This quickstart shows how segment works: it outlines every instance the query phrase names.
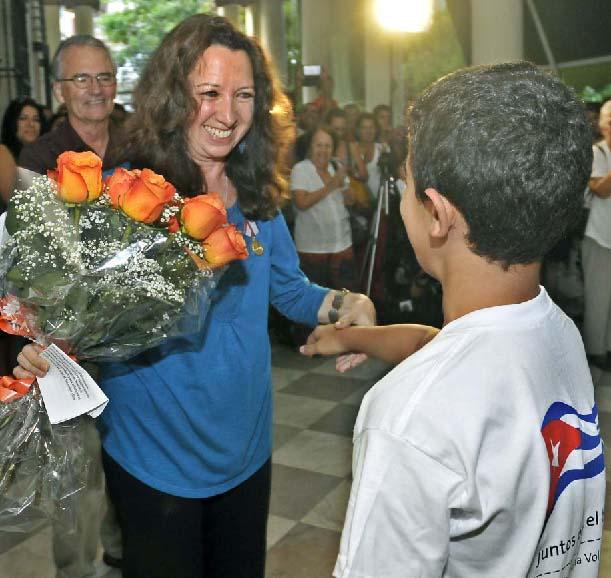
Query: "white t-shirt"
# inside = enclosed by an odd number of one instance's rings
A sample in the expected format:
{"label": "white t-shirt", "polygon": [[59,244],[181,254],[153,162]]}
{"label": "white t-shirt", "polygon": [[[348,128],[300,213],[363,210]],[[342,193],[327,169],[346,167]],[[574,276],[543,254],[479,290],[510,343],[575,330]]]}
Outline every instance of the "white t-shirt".
{"label": "white t-shirt", "polygon": [[574,325],[542,290],[536,298],[521,304],[478,310],[448,324],[429,344],[400,364],[365,395],[354,430],[353,485],[334,576],[344,578],[539,578],[545,576],[592,578],[597,576],[603,526],[605,487],[604,462],[591,379],[580,335]]}
{"label": "white t-shirt", "polygon": [[[585,233],[585,235],[593,239],[600,245],[611,250],[611,198],[604,199],[592,194],[590,207],[590,211]],[[611,170],[611,151],[606,141],[603,140],[593,146],[593,164],[591,178],[605,177]]]}
{"label": "white t-shirt", "polygon": [[[350,247],[352,243],[349,214],[344,204],[343,192],[337,188],[317,203],[305,210],[301,210],[295,207],[295,222],[294,235],[296,248],[299,252],[314,253],[338,253]],[[308,158],[294,165],[291,174],[291,189],[312,192],[319,190],[323,187],[324,183],[316,170],[315,166]],[[332,176],[336,172],[330,164],[328,170]]]}

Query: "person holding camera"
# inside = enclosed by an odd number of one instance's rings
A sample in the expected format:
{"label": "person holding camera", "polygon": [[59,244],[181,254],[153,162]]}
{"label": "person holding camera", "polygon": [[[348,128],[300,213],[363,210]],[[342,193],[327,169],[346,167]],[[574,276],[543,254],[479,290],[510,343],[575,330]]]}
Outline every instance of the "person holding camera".
{"label": "person holding camera", "polygon": [[382,177],[381,165],[380,161],[384,153],[389,151],[388,146],[384,143],[378,142],[376,137],[377,133],[376,122],[372,113],[362,113],[357,121],[355,133],[356,143],[356,150],[364,162],[367,173],[367,184],[373,198],[377,199]]}
{"label": "person holding camera", "polygon": [[[378,201],[381,188],[387,178],[391,178],[392,172],[389,145],[377,141],[377,127],[374,115],[370,113],[362,113],[357,121],[355,133],[356,143],[356,150],[365,165],[367,176],[366,183],[375,206]],[[381,211],[378,229],[373,276],[373,284],[370,289],[373,301],[380,307],[379,314],[384,317],[384,303],[386,299],[384,263],[386,259],[386,249],[388,228],[386,212]],[[366,262],[372,257],[367,254],[361,256],[359,252],[358,259]],[[373,213],[376,214],[375,207]]]}

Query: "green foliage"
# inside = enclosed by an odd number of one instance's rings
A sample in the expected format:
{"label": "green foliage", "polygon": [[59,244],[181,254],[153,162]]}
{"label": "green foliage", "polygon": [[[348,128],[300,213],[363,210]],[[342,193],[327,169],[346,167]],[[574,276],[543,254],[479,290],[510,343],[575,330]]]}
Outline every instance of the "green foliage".
{"label": "green foliage", "polygon": [[301,63],[301,41],[300,26],[299,5],[298,0],[284,0],[284,9],[286,33],[286,41],[288,65],[288,84],[294,86],[296,70]]}
{"label": "green foliage", "polygon": [[105,36],[112,45],[113,54],[119,67],[129,62],[138,71],[144,67],[150,55],[159,44],[164,35],[185,18],[196,13],[211,11],[214,6],[213,0],[130,0],[122,12],[104,14],[99,18]]}
{"label": "green foliage", "polygon": [[414,97],[432,82],[442,76],[466,65],[465,59],[450,15],[447,10],[436,11],[432,26],[426,31],[420,33],[408,34],[400,47],[403,52],[404,70],[408,94],[410,98]]}
{"label": "green foliage", "polygon": [[611,97],[611,83],[608,82],[611,77],[611,62],[598,63],[559,69],[558,73],[564,82],[571,86],[583,96],[586,102],[601,102]]}

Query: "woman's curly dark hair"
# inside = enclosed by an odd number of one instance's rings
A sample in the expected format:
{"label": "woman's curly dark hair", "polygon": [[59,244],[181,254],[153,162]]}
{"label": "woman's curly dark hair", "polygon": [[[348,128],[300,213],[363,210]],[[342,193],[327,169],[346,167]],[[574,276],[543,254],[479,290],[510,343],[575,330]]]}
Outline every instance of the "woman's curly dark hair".
{"label": "woman's curly dark hair", "polygon": [[127,127],[128,137],[127,158],[136,166],[146,166],[158,172],[175,185],[182,194],[188,196],[200,194],[206,187],[200,168],[188,155],[186,131],[197,112],[198,104],[193,96],[188,78],[202,54],[210,45],[221,45],[233,50],[243,50],[248,55],[253,69],[255,96],[252,126],[238,147],[233,149],[227,159],[226,172],[237,190],[240,207],[247,218],[271,219],[275,216],[282,198],[287,196],[288,152],[294,138],[294,125],[290,102],[281,90],[266,55],[256,40],[235,29],[225,18],[199,13],[186,19],[167,34],[151,58],[134,93],[135,114],[129,119]]}

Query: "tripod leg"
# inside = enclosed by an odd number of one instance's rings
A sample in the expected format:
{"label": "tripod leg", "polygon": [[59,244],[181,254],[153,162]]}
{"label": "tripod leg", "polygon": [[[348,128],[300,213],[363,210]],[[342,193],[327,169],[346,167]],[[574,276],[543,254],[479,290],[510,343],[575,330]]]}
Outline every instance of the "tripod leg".
{"label": "tripod leg", "polygon": [[373,233],[371,241],[372,246],[368,266],[368,275],[366,289],[367,296],[370,296],[377,249],[379,230],[382,208],[384,206],[388,207],[388,179],[380,187],[378,193],[378,197],[374,223],[372,229]]}

